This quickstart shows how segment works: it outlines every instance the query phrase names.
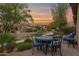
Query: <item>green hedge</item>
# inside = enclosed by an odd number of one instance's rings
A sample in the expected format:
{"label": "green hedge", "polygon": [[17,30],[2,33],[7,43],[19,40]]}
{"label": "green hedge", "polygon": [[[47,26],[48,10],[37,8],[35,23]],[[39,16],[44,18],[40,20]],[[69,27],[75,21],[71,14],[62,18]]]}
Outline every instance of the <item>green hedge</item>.
{"label": "green hedge", "polygon": [[36,37],[37,36],[42,36],[44,34],[35,34],[31,35]]}
{"label": "green hedge", "polygon": [[19,43],[16,44],[17,51],[22,51],[30,49],[33,47],[32,42],[33,41],[27,40],[27,42],[23,42]]}

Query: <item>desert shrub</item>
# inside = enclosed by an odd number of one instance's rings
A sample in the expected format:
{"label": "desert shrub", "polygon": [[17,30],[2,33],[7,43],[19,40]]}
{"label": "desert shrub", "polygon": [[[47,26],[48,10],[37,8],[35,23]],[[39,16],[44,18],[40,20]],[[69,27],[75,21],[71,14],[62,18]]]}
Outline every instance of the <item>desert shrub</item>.
{"label": "desert shrub", "polygon": [[27,43],[32,43],[32,40],[30,39],[25,39],[24,42]]}
{"label": "desert shrub", "polygon": [[73,31],[73,28],[72,27],[69,27],[65,28],[62,30],[64,35],[66,35]]}
{"label": "desert shrub", "polygon": [[0,42],[1,48],[4,52],[5,49],[10,49],[7,47],[13,47],[9,45],[4,45],[6,44],[15,43],[15,35],[14,37],[11,33],[5,32],[7,33],[0,33]]}

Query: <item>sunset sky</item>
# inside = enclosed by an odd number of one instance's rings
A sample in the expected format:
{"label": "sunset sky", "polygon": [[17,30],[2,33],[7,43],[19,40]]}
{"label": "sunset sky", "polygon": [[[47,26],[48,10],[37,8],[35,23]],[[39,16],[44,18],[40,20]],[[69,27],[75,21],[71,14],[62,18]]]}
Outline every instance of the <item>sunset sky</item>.
{"label": "sunset sky", "polygon": [[[55,4],[51,3],[30,3],[28,4],[30,9],[31,9],[31,13],[33,17],[35,23],[40,24],[47,24],[51,22],[52,20],[52,16],[51,9],[56,7],[58,5],[54,3]],[[69,22],[73,22],[73,17],[71,16],[73,16],[71,8],[69,7],[67,11],[67,21]]]}

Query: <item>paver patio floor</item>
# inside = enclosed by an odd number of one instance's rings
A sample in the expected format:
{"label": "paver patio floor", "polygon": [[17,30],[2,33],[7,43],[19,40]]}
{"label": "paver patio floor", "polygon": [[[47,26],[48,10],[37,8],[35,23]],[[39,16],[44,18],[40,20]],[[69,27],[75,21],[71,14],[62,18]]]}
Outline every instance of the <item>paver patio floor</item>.
{"label": "paver patio floor", "polygon": [[[32,54],[32,49],[31,49],[29,50],[28,50],[20,52],[13,52],[8,54],[9,56],[51,56],[51,54],[49,50],[47,55],[46,55],[41,51],[36,50],[38,49],[35,50],[33,55]],[[71,46],[68,48],[67,44],[63,44],[62,47],[62,55],[65,56],[79,56],[79,49],[77,48],[72,48],[72,46]],[[61,55],[57,52],[54,56],[59,56]]]}

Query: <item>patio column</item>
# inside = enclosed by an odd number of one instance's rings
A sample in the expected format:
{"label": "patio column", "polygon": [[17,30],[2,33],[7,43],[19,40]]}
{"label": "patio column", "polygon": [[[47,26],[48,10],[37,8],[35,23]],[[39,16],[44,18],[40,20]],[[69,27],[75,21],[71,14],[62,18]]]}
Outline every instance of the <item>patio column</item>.
{"label": "patio column", "polygon": [[77,9],[78,9],[77,12],[77,21],[76,30],[78,42],[78,49],[79,47],[79,3]]}

